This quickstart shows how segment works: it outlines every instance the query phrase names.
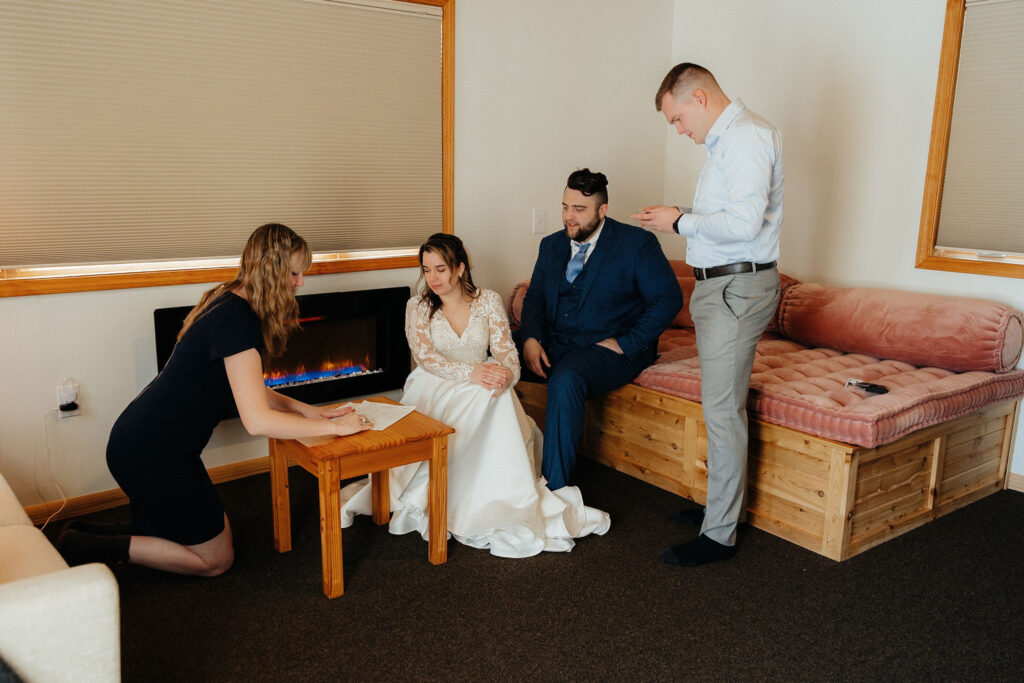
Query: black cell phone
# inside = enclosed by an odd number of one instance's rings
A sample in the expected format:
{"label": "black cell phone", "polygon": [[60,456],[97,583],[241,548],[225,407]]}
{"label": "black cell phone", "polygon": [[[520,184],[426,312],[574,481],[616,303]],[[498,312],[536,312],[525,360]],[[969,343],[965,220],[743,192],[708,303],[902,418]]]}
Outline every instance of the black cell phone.
{"label": "black cell phone", "polygon": [[847,380],[845,387],[853,387],[860,388],[870,393],[879,394],[883,394],[888,392],[888,390],[885,386],[852,378]]}

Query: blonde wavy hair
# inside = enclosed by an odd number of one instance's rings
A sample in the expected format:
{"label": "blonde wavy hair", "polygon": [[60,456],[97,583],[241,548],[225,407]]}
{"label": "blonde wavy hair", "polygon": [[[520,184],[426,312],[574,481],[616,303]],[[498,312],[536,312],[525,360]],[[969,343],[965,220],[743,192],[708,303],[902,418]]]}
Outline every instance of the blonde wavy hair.
{"label": "blonde wavy hair", "polygon": [[302,272],[309,269],[312,259],[310,248],[304,239],[284,224],[270,223],[257,228],[248,239],[242,255],[238,272],[233,280],[222,283],[203,294],[199,302],[188,314],[178,335],[179,342],[191,325],[208,312],[212,303],[224,293],[241,287],[247,296],[249,304],[260,320],[264,347],[269,357],[280,355],[284,351],[288,335],[298,326],[298,307],[291,281],[291,259],[293,254],[300,253],[303,261]]}

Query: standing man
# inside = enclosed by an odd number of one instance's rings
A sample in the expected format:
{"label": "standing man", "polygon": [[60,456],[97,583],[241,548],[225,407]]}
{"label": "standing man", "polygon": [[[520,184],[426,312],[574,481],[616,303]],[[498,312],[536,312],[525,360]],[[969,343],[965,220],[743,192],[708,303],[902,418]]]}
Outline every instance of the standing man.
{"label": "standing man", "polygon": [[781,138],[777,129],[738,100],[730,101],[707,68],[686,62],[670,69],[657,92],[654,105],[677,131],[707,148],[707,158],[697,184],[692,209],[660,205],[648,206],[632,216],[645,226],[663,233],[677,233],[687,237],[686,260],[693,268],[697,280],[689,307],[694,322],[702,377],[701,400],[708,437],[708,493],[704,514],[690,517],[702,525],[696,540],[664,550],[660,557],[671,565],[694,566],[731,558],[735,554],[736,527],[745,506],[748,437],[746,403],[756,344],[776,310],[779,296],[779,277],[776,265],[783,212],[783,162]]}
{"label": "standing man", "polygon": [[657,357],[657,340],[683,305],[679,284],[654,234],[606,217],[608,206],[607,177],[584,168],[570,174],[563,194],[562,215],[565,230],[543,238],[521,315],[521,326],[516,334],[527,370],[523,379],[548,383],[542,469],[550,490],[557,490],[569,484],[583,427],[585,398],[602,394],[629,383]]}

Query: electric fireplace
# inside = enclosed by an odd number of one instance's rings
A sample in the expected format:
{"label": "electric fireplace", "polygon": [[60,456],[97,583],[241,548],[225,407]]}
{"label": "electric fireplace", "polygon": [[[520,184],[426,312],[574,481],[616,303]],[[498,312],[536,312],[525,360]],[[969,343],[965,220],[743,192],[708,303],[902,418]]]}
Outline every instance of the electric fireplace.
{"label": "electric fireplace", "polygon": [[[301,327],[289,337],[286,351],[266,364],[264,375],[266,385],[284,394],[308,403],[321,403],[401,388],[410,370],[410,354],[404,332],[404,312],[411,290],[407,287],[389,288],[297,296]],[[155,309],[154,321],[158,370],[162,370],[171,354],[182,324],[192,306]]]}

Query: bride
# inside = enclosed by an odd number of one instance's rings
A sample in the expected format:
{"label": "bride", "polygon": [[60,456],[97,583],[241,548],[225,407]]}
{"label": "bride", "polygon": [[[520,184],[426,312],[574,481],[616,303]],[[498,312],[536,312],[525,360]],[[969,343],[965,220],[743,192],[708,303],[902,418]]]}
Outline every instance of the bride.
{"label": "bride", "polygon": [[[570,486],[551,492],[538,472],[542,437],[533,420],[526,415],[511,387],[519,380],[520,365],[500,296],[492,290],[480,289],[473,284],[467,254],[460,238],[437,232],[419,249],[424,289],[407,303],[405,330],[417,366],[408,377],[401,402],[457,429],[448,439],[448,529],[457,541],[505,557],[528,557],[544,551],[570,551],[574,545],[573,539],[593,533],[605,534],[611,523],[606,512],[584,506],[579,489]],[[428,538],[427,495],[428,463],[415,463],[390,470],[391,518],[389,530],[396,535],[415,531]],[[371,514],[370,479],[364,479],[342,488],[342,526],[350,526],[355,514]]]}

